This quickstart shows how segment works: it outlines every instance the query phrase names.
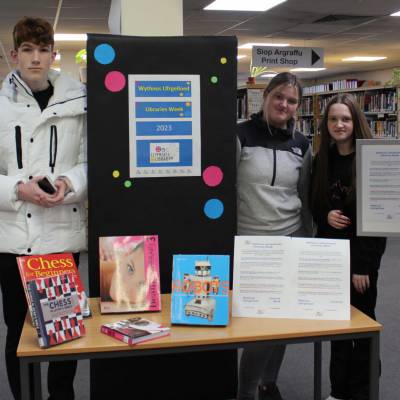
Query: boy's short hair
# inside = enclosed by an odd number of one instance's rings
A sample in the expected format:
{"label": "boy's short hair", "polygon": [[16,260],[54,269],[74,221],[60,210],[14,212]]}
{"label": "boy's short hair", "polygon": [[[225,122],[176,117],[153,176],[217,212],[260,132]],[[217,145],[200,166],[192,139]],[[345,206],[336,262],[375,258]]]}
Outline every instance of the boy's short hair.
{"label": "boy's short hair", "polygon": [[25,17],[18,21],[14,28],[13,33],[14,49],[17,50],[23,42],[31,42],[37,45],[49,45],[54,46],[54,32],[51,24],[47,21],[41,18]]}

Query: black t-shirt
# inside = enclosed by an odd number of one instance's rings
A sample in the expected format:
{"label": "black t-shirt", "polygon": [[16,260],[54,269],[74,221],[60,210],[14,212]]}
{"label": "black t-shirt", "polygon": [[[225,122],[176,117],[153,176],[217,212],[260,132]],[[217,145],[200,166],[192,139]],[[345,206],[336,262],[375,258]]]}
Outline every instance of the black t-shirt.
{"label": "black t-shirt", "polygon": [[46,89],[41,91],[33,92],[33,95],[39,105],[39,106],[42,112],[47,106],[49,101],[49,100],[52,96],[54,92],[54,88],[50,82],[49,83],[49,87]]}
{"label": "black t-shirt", "polygon": [[355,193],[351,193],[351,186],[353,166],[353,162],[355,154],[354,152],[347,155],[341,155],[334,145],[331,150],[329,164],[330,168],[329,173],[329,199],[333,209],[337,209],[345,212],[349,207],[349,201],[354,194]]}
{"label": "black t-shirt", "polygon": [[[356,152],[346,155],[340,155],[335,144],[329,150],[329,159],[328,163],[329,167],[328,186],[328,197],[330,205],[329,209],[321,210],[321,215],[313,215],[318,224],[318,237],[349,239],[356,236],[356,195],[351,189],[353,170],[353,163]],[[336,229],[329,225],[327,221],[327,216],[330,210],[341,210],[346,217],[350,218],[351,224],[347,227],[343,229]]]}

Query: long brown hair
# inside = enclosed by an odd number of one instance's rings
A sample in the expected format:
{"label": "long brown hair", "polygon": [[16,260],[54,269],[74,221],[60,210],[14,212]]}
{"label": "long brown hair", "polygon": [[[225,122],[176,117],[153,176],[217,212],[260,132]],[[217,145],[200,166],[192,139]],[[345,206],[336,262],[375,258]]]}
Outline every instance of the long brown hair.
{"label": "long brown hair", "polygon": [[[328,117],[331,106],[335,104],[343,104],[347,106],[351,114],[353,123],[353,133],[352,137],[355,149],[355,143],[356,139],[372,139],[371,131],[365,116],[361,110],[354,96],[348,93],[342,93],[334,96],[328,103],[325,109],[322,120],[320,124],[320,132],[321,138],[319,150],[314,161],[312,174],[311,197],[310,201],[312,212],[318,214],[331,207],[328,196],[329,178],[329,155],[333,140],[332,139],[328,129]],[[356,179],[356,160],[354,156],[352,171],[352,179],[350,189],[350,198],[355,195]]]}

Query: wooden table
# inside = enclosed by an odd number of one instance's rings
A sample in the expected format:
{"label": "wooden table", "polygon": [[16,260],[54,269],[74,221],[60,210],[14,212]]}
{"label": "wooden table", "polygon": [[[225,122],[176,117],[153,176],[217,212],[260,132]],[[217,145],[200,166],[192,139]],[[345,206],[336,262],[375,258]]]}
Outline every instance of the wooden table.
{"label": "wooden table", "polygon": [[[370,400],[379,400],[379,336],[382,326],[355,308],[351,308],[351,321],[330,321],[291,319],[251,318],[232,318],[228,327],[214,327],[172,326],[171,335],[134,346],[129,346],[100,332],[100,325],[127,318],[133,314],[116,314],[100,315],[98,299],[90,299],[93,316],[89,319],[85,319],[86,336],[70,342],[45,349],[39,348],[35,330],[26,318],[17,352],[20,359],[21,371],[22,400],[30,400],[29,387],[30,379],[29,366],[33,364],[34,400],[41,399],[40,361],[76,360],[83,359],[126,357],[141,355],[164,354],[178,352],[230,349],[253,346],[263,342],[271,344],[314,343],[314,400],[321,400],[321,360],[322,356],[321,343],[325,341],[364,338],[370,339],[371,362],[370,367]],[[154,313],[142,313],[134,314],[170,326],[170,295],[162,295],[162,312]]]}

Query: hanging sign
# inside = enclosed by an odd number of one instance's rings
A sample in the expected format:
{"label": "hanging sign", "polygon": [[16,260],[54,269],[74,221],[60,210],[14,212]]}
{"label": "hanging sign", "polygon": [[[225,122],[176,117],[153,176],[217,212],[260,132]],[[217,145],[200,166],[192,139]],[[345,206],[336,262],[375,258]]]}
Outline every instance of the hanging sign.
{"label": "hanging sign", "polygon": [[323,48],[299,47],[283,47],[261,46],[253,46],[252,51],[252,66],[277,67],[300,68],[320,68],[324,66],[324,52]]}

